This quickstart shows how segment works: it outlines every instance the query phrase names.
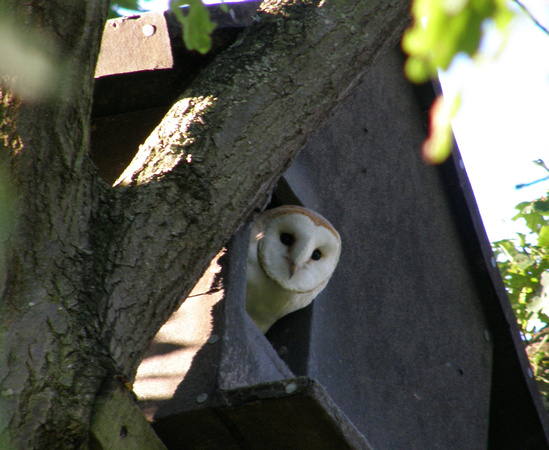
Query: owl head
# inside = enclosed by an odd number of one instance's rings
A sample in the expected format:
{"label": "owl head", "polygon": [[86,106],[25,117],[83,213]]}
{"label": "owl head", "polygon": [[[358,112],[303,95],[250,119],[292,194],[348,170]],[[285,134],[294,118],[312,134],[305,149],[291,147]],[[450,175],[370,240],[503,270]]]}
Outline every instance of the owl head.
{"label": "owl head", "polygon": [[282,206],[264,212],[256,220],[252,229],[248,257],[247,296],[246,300],[248,313],[260,328],[264,329],[284,315],[308,305],[326,285],[338,263],[341,247],[340,235],[327,220],[311,210],[297,206]]}

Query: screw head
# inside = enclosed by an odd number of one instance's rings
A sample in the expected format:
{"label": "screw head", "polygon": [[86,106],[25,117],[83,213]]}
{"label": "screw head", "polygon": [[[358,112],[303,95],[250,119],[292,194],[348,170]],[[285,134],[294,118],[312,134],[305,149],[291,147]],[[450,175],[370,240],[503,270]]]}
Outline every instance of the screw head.
{"label": "screw head", "polygon": [[142,27],[142,31],[145,36],[150,37],[154,35],[156,31],[156,27],[155,26],[150,24],[147,24]]}
{"label": "screw head", "polygon": [[297,386],[295,383],[291,382],[285,387],[285,392],[288,394],[290,394],[296,391],[297,390]]}
{"label": "screw head", "polygon": [[208,394],[204,393],[202,393],[197,396],[196,401],[198,403],[203,403],[207,400],[208,396]]}

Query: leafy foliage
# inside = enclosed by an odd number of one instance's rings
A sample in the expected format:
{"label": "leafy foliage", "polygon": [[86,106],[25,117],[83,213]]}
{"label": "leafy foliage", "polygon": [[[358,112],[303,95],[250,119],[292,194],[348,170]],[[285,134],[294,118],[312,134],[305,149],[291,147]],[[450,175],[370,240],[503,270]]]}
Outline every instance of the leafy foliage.
{"label": "leafy foliage", "polygon": [[[447,70],[456,55],[464,53],[473,58],[477,57],[484,27],[489,20],[494,22],[500,30],[504,31],[513,16],[506,0],[414,0],[412,5],[413,25],[405,32],[402,42],[403,50],[409,55],[404,70],[411,81],[418,83],[427,82],[431,77],[436,78],[438,70]],[[453,146],[453,136],[451,130],[450,121],[457,110],[458,98],[448,101],[449,106],[443,107],[442,100],[435,102],[431,110],[431,120],[430,135],[423,147],[423,156],[426,161],[432,163],[442,163],[449,155]]]}
{"label": "leafy foliage", "polygon": [[531,202],[520,203],[516,208],[519,212],[512,220],[523,219],[530,231],[528,235],[517,233],[517,239],[506,239],[492,243],[503,280],[525,342],[528,355],[541,391],[547,406],[549,407],[549,250],[549,199],[545,197]]}
{"label": "leafy foliage", "polygon": [[438,69],[447,69],[455,55],[463,51],[471,57],[478,51],[484,22],[488,19],[493,20],[500,29],[504,29],[512,17],[512,13],[508,8],[506,0],[415,0],[412,7],[414,22],[413,26],[407,30],[403,38],[402,46],[409,56],[405,69],[408,76],[411,80],[418,83],[427,81],[431,77],[436,77]]}

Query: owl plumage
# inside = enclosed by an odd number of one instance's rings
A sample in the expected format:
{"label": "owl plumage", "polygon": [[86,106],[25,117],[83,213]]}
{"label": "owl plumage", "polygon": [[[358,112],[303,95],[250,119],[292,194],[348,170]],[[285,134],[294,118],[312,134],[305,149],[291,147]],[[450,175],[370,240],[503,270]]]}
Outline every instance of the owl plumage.
{"label": "owl plumage", "polygon": [[262,332],[266,333],[273,323],[285,315],[309,305],[327,284],[338,262],[341,248],[341,242],[339,234],[327,220],[318,214],[303,207],[286,205],[265,211],[255,221],[252,228],[248,251],[246,309],[248,313]]}

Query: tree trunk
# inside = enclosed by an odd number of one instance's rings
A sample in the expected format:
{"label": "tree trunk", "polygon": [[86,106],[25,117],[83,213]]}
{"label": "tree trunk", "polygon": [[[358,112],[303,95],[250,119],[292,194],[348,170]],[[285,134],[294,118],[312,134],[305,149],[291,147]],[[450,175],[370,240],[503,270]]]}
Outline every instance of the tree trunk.
{"label": "tree trunk", "polygon": [[86,446],[90,420],[98,393],[110,390],[118,377],[131,379],[152,337],[193,286],[213,256],[254,209],[260,206],[285,168],[359,76],[371,66],[384,49],[395,44],[408,21],[409,0],[265,1],[258,21],[248,28],[234,45],[215,59],[183,94],[143,146],[115,187],[106,186],[98,177],[88,155],[89,122],[93,74],[108,0],[82,2],[33,0],[12,6],[25,24],[56,43],[65,73],[53,98],[19,101],[4,84],[0,94],[0,169],[9,175],[9,187],[5,182],[1,189],[14,191],[10,221],[0,215],[0,224],[10,222],[9,230],[0,231],[4,249],[0,259],[1,356],[0,371],[0,448],[65,448]]}

